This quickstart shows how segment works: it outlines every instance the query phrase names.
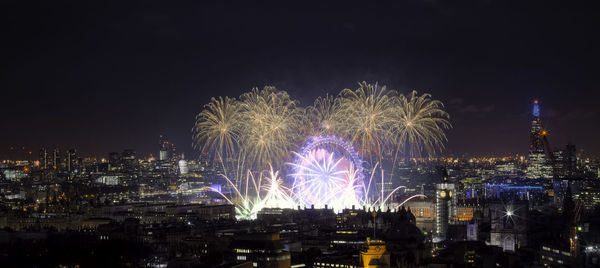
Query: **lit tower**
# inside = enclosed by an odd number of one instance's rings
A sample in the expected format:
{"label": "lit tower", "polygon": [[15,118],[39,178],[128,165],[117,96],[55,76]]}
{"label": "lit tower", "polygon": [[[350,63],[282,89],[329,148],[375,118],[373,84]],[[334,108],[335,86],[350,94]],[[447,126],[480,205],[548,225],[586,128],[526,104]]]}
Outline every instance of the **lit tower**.
{"label": "lit tower", "polygon": [[77,161],[76,150],[74,149],[69,149],[67,152],[66,158],[67,170],[68,172],[72,172],[75,168],[76,170]]}
{"label": "lit tower", "polygon": [[548,163],[546,156],[545,148],[543,139],[546,134],[546,131],[542,129],[540,115],[540,109],[538,100],[534,100],[532,113],[533,117],[530,130],[530,141],[528,159],[528,166],[526,172],[526,177],[531,179],[544,178],[552,178],[552,167]]}
{"label": "lit tower", "polygon": [[47,150],[44,148],[43,147],[40,151],[40,167],[44,170],[48,169],[48,160],[49,156]]}
{"label": "lit tower", "polygon": [[61,162],[60,154],[60,150],[57,148],[55,148],[53,152],[53,168],[56,169],[60,168]]}
{"label": "lit tower", "polygon": [[167,161],[168,159],[168,153],[169,153],[167,148],[168,146],[168,141],[165,141],[163,135],[160,135],[160,143],[159,160],[162,161]]}
{"label": "lit tower", "polygon": [[442,179],[441,183],[436,184],[436,210],[435,229],[435,233],[434,242],[440,242],[445,240],[448,226],[450,219],[451,210],[453,209],[452,202],[453,197],[455,197],[455,185],[449,181],[449,176],[447,171],[448,170],[444,168],[442,172]]}

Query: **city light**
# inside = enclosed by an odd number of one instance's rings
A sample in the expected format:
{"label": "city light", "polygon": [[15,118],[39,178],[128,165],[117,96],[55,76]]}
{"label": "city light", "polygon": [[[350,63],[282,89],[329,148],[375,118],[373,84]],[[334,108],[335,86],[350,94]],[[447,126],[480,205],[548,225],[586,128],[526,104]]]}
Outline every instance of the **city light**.
{"label": "city light", "polygon": [[99,6],[80,1],[47,1],[33,5],[28,1],[7,1],[2,7],[3,61],[0,145],[0,258],[3,267],[267,267],[358,268],[425,267],[600,267],[600,98],[598,10],[590,1],[426,1],[345,1],[333,4],[245,1],[142,2],[104,1]]}
{"label": "city light", "polygon": [[[297,158],[295,162],[287,163],[295,171],[289,175],[292,181],[288,187],[279,176],[279,172],[270,167],[269,173],[261,172],[256,178],[251,171],[247,171],[243,177],[234,179],[224,176],[230,187],[234,189],[232,196],[223,193],[221,189],[211,187],[210,189],[218,193],[228,202],[236,206],[237,217],[241,219],[253,219],[257,217],[257,213],[265,208],[282,208],[309,207],[323,208],[327,207],[339,212],[346,208],[356,206],[377,209],[385,209],[394,193],[405,186],[400,186],[393,189],[387,195],[381,194],[374,194],[373,179],[378,165],[376,165],[367,182],[364,181],[362,161],[353,147],[339,137],[331,136],[312,137],[299,153],[293,153]],[[420,193],[409,197],[399,204],[396,209],[400,208],[406,202],[417,197],[426,197]]]}
{"label": "city light", "polygon": [[[225,97],[214,98],[197,117],[193,137],[195,146],[203,153],[208,153],[213,161],[219,162],[228,183],[235,188],[236,198],[230,198],[218,191],[229,203],[235,204],[242,218],[253,218],[263,207],[329,206],[339,210],[353,206],[365,206],[382,209],[402,186],[397,186],[384,194],[384,171],[380,164],[385,152],[392,152],[393,167],[399,159],[434,155],[441,150],[446,139],[445,130],[450,128],[449,117],[440,101],[431,99],[429,94],[418,95],[416,90],[404,95],[383,86],[361,82],[356,90],[345,89],[335,98],[328,96],[316,99],[313,106],[302,108],[285,92],[272,87],[255,88],[236,99]],[[375,195],[374,174],[381,172],[381,188]],[[369,181],[365,181],[364,160],[372,167]],[[264,171],[268,167],[271,174],[266,184],[260,186]],[[256,181],[252,174],[261,174]],[[272,179],[280,175],[284,179]]]}

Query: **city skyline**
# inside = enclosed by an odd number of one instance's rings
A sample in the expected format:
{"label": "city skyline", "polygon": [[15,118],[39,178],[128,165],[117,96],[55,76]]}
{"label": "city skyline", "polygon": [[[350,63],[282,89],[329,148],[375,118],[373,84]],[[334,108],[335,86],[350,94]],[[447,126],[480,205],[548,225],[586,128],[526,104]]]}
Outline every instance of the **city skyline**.
{"label": "city skyline", "polygon": [[[30,160],[37,159],[40,150],[51,150],[58,149],[65,152],[72,149],[78,150],[82,147],[85,148],[86,146],[73,144],[67,147],[58,145],[54,146],[48,145],[41,145],[37,149],[36,147],[16,146],[10,145],[4,152],[0,152],[0,156],[5,159],[16,160]],[[137,148],[124,147],[126,148],[117,148],[113,145],[114,150],[100,151],[78,151],[79,156],[97,158],[107,158],[108,154],[112,152],[121,152],[124,150],[134,150],[142,158],[154,158],[158,159],[158,155],[160,145],[164,137],[167,141],[172,140],[165,136],[167,135],[159,134],[153,146],[144,146],[155,148],[138,150]],[[453,157],[457,158],[468,157],[501,157],[518,155],[523,156],[527,156],[528,152],[526,146],[518,152],[490,153],[481,153],[479,154],[471,152],[453,153],[446,148],[440,153],[432,155],[432,157]],[[192,143],[188,146],[183,146],[173,143],[179,149],[178,153],[193,159],[199,157],[199,151],[193,148]],[[574,141],[568,140],[563,143],[554,143],[553,129],[544,128],[545,123],[542,123],[542,129],[548,132],[550,146],[554,149],[559,149],[568,144],[578,145]],[[577,148],[577,152],[583,157],[590,157],[594,158],[600,155],[585,150],[585,148]],[[542,107],[538,109],[536,118],[543,118],[544,113]],[[544,105],[536,98],[529,104],[531,105]],[[525,144],[527,147],[527,139],[518,140],[517,144]],[[528,115],[530,120],[532,116],[531,112],[532,106]],[[448,136],[451,136],[452,130],[450,128]],[[447,143],[451,143],[449,140]]]}
{"label": "city skyline", "polygon": [[10,0],[0,3],[1,52],[0,95],[0,261],[5,267],[138,267],[263,268],[522,267],[600,267],[600,110],[599,105],[600,38],[597,29],[600,8],[576,1],[540,0],[484,0],[450,1],[436,0],[312,2],[268,1],[195,1],[190,3],[157,1],[47,1],[39,2]]}
{"label": "city skyline", "polygon": [[[195,116],[213,95],[236,96],[256,86],[272,85],[286,91],[303,106],[309,105],[314,98],[328,94],[336,94],[344,88],[354,88],[359,81],[378,82],[405,94],[413,89],[429,93],[446,104],[454,128],[448,131],[448,143],[442,155],[486,155],[527,154],[527,137],[520,130],[528,128],[530,101],[540,99],[544,127],[549,129],[552,147],[561,147],[570,141],[587,155],[600,155],[600,144],[597,140],[599,114],[594,102],[598,98],[596,70],[598,38],[592,32],[593,11],[570,3],[565,7],[577,12],[563,12],[564,6],[554,2],[534,3],[507,2],[471,3],[469,7],[432,1],[403,3],[382,10],[368,4],[362,6],[352,3],[330,12],[307,8],[290,9],[266,3],[249,13],[216,4],[200,4],[186,10],[150,3],[144,9],[126,5],[102,8],[81,3],[68,8],[61,4],[45,4],[35,7],[20,3],[7,3],[3,20],[10,29],[4,51],[5,65],[0,81],[8,101],[0,109],[4,117],[0,156],[7,157],[10,146],[33,148],[47,147],[76,148],[85,155],[94,155],[131,148],[143,154],[154,153],[158,135],[166,135],[185,154],[193,157],[190,135]],[[315,18],[299,25],[305,15]],[[524,12],[509,12],[515,8]]]}

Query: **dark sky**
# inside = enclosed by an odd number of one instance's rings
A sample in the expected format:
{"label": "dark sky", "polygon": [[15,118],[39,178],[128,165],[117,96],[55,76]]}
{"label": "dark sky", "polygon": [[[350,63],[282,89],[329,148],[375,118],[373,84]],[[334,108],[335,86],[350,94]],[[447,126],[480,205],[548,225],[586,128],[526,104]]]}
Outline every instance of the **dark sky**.
{"label": "dark sky", "polygon": [[495,155],[526,152],[532,99],[541,99],[543,123],[550,131],[550,142],[556,147],[571,141],[586,153],[600,156],[599,61],[599,9],[577,1],[417,1],[299,2],[290,6],[288,1],[266,2],[194,1],[192,5],[161,1],[117,1],[112,4],[106,1],[36,2],[14,0],[0,3],[1,62],[0,83],[0,157],[19,155],[8,148],[25,146],[36,154],[40,146],[76,147],[83,155],[103,155],[110,151],[132,148],[143,154],[156,153],[159,133],[165,134],[186,153],[191,154],[191,129],[196,115],[211,96],[237,96],[255,86],[272,85],[287,91],[303,105],[311,104],[315,97],[327,93],[337,94],[342,88],[355,87],[358,81],[378,81],[402,92],[412,89],[430,93],[447,104],[454,128],[448,132],[447,154]]}

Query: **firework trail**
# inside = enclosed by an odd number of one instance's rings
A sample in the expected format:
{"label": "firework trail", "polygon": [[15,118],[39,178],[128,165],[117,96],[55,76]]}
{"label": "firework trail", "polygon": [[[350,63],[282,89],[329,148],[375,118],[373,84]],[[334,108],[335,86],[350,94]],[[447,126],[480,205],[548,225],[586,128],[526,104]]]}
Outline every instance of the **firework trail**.
{"label": "firework trail", "polygon": [[407,157],[421,157],[423,153],[429,156],[444,148],[444,143],[447,139],[444,131],[451,127],[448,113],[443,110],[443,105],[441,101],[431,99],[431,95],[425,94],[418,96],[416,90],[407,95],[400,95],[392,115],[392,124],[393,140],[396,144],[397,152],[404,152]]}
{"label": "firework trail", "polygon": [[318,97],[314,102],[312,106],[307,107],[306,111],[307,123],[311,126],[309,135],[319,136],[324,135],[333,135],[336,131],[337,123],[334,118],[335,112],[336,111],[335,98],[332,96],[327,94],[325,97]]}
{"label": "firework trail", "polygon": [[212,98],[210,103],[206,105],[204,110],[196,117],[196,123],[193,129],[194,148],[200,148],[202,152],[210,153],[219,159],[233,155],[237,147],[237,143],[239,136],[239,107],[235,99],[227,97],[221,97],[217,98]]}
{"label": "firework trail", "polygon": [[300,129],[302,125],[303,113],[303,109],[297,107],[297,102],[291,99],[289,95],[284,91],[280,91],[272,87],[265,87],[262,91],[255,88],[250,92],[246,93],[241,96],[240,131],[241,137],[240,142],[250,162],[256,167],[261,169],[265,167],[269,164],[279,167],[297,144],[302,137]]}
{"label": "firework trail", "polygon": [[[377,192],[372,186],[378,167],[381,172],[381,184],[385,185],[384,171],[380,164],[386,154],[394,154],[391,175],[398,156],[413,157],[430,156],[441,151],[446,140],[445,130],[451,128],[449,117],[440,101],[432,99],[430,94],[419,95],[414,91],[404,96],[383,86],[361,82],[356,90],[345,89],[335,98],[329,95],[316,99],[313,105],[304,109],[284,91],[267,86],[261,90],[254,88],[249,92],[242,94],[238,100],[226,97],[213,98],[198,115],[193,130],[194,146],[211,155],[211,159],[221,163],[223,176],[234,189],[233,195],[226,195],[219,192],[227,202],[235,204],[238,214],[245,218],[253,218],[263,208],[269,207],[292,208],[299,205],[333,206],[340,210],[353,205],[382,208],[401,187],[397,187],[384,196],[384,188]],[[284,170],[282,165],[294,157],[296,161],[288,164],[293,170],[291,187],[287,188],[276,170]],[[367,159],[373,168],[368,181],[364,181],[363,163],[361,159]],[[308,145],[298,152],[294,152],[305,139]],[[342,136],[348,143],[335,136]],[[259,174],[258,179],[252,174]]]}
{"label": "firework trail", "polygon": [[391,135],[391,130],[390,125],[392,120],[391,116],[393,110],[395,91],[387,90],[385,86],[381,87],[377,84],[369,84],[363,81],[356,90],[345,89],[338,95],[338,106],[334,117],[336,122],[339,126],[338,131],[353,144],[357,145],[361,154],[371,160],[380,158]]}
{"label": "firework trail", "polygon": [[[265,177],[263,171],[257,179],[250,170],[247,171],[244,178],[234,178],[233,180],[223,174],[222,176],[234,190],[232,194],[228,196],[216,188],[211,188],[211,190],[218,193],[229,203],[235,205],[238,218],[243,219],[252,219],[256,218],[257,213],[264,208],[294,208],[298,203],[291,197],[293,196],[291,190],[283,185],[283,181],[279,176],[278,172],[269,167],[270,169]],[[238,180],[244,182],[241,184],[235,182]]]}

